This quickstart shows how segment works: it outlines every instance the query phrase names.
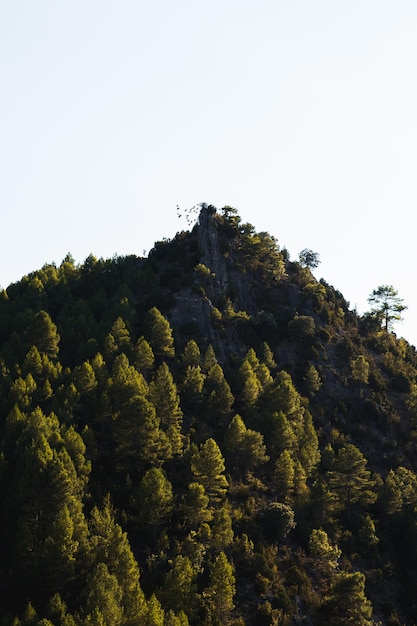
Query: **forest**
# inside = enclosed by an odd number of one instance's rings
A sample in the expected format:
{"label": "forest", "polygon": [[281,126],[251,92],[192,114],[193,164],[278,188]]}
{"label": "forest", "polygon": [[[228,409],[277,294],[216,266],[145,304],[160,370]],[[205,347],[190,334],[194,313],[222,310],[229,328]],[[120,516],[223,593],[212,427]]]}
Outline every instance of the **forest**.
{"label": "forest", "polygon": [[242,222],[235,208],[201,205],[191,228],[154,244],[147,257],[133,255],[100,260],[91,255],[79,266],[69,253],[60,265],[48,264],[0,291],[0,626],[335,626],[412,626],[417,624],[417,358],[415,347],[395,335],[395,322],[401,309],[376,308],[359,316],[337,289],[312,275],[318,255],[306,250],[294,261],[274,236]]}

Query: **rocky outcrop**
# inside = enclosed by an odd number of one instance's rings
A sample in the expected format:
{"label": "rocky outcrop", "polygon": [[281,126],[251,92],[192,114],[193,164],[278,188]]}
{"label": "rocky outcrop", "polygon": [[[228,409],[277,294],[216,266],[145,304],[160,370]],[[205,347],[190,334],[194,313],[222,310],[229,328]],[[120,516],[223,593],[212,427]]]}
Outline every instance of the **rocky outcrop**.
{"label": "rocky outcrop", "polygon": [[197,233],[200,262],[210,269],[214,276],[214,281],[217,288],[221,291],[225,291],[229,285],[229,275],[226,262],[221,252],[217,219],[216,210],[209,206],[203,206],[200,213]]}

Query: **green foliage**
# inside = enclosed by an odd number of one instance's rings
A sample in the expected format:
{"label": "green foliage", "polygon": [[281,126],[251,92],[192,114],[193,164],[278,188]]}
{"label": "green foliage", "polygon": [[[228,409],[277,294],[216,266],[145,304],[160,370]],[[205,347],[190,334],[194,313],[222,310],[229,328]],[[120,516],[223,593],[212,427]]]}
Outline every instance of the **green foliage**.
{"label": "green foliage", "polygon": [[332,587],[328,596],[320,607],[318,623],[324,626],[330,624],[335,626],[351,624],[355,624],[355,626],[371,626],[372,606],[365,594],[365,576],[360,572],[356,572],[352,574],[342,572],[337,577]]}
{"label": "green foliage", "polygon": [[225,466],[224,459],[217,443],[212,437],[205,441],[193,455],[191,459],[191,469],[196,481],[202,484],[211,501],[219,501],[225,496],[228,486],[228,482],[224,474]]}
{"label": "green foliage", "polygon": [[341,510],[345,511],[348,518],[350,518],[352,510],[352,505],[356,504],[365,508],[374,502],[377,496],[374,490],[375,481],[372,479],[370,471],[366,469],[367,461],[359,449],[352,444],[348,444],[340,449],[337,455],[334,459],[332,470],[328,473],[330,486],[336,497],[338,505]]}
{"label": "green foliage", "polygon": [[266,448],[261,433],[247,428],[240,415],[236,414],[230,423],[226,431],[224,444],[227,457],[231,460],[231,465],[242,471],[248,471],[267,462],[270,459],[266,453]]}
{"label": "green foliage", "polygon": [[294,529],[296,525],[295,520],[295,512],[287,505],[280,502],[271,502],[261,511],[261,518],[264,532],[266,537],[273,542],[284,540],[290,531]]}
{"label": "green foliage", "polygon": [[154,467],[146,472],[141,481],[135,497],[135,508],[137,509],[140,522],[146,526],[157,527],[166,522],[171,513],[174,502],[172,486],[165,474],[160,468]]}
{"label": "green foliage", "polygon": [[155,355],[162,357],[172,357],[174,354],[174,341],[171,327],[168,321],[161,313],[157,307],[152,307],[147,314],[144,322],[145,336],[149,341]]}
{"label": "green foliage", "polygon": [[375,293],[374,314],[359,318],[340,293],[310,273],[319,257],[306,248],[294,264],[273,237],[242,223],[235,209],[201,205],[202,214],[194,229],[157,243],[147,259],[134,256],[104,260],[91,256],[79,267],[69,255],[58,268],[50,264],[0,293],[0,575],[2,595],[0,623],[32,626],[137,626],[205,626],[309,623],[326,624],[416,623],[417,503],[417,355],[413,346],[380,328],[390,329],[404,308],[394,289],[385,287]]}
{"label": "green foliage", "polygon": [[310,397],[312,397],[318,392],[322,385],[322,382],[319,373],[313,364],[309,363],[304,377],[304,381],[306,385],[307,391]]}
{"label": "green foliage", "polygon": [[299,261],[301,265],[310,269],[316,269],[320,263],[319,254],[309,249],[303,249],[299,254]]}
{"label": "green foliage", "polygon": [[376,319],[382,323],[386,331],[392,328],[394,323],[401,320],[401,313],[408,308],[403,304],[403,300],[398,296],[398,292],[390,285],[382,285],[375,289],[369,297],[368,301],[372,306],[371,312],[375,315]]}
{"label": "green foliage", "polygon": [[149,398],[155,407],[157,417],[160,422],[162,428],[166,434],[170,445],[172,454],[177,455],[181,453],[182,449],[182,437],[181,432],[183,413],[180,407],[180,399],[171,373],[167,364],[164,361],[158,369],[154,378],[149,387]]}
{"label": "green foliage", "polygon": [[137,341],[135,346],[134,355],[134,364],[138,371],[146,375],[152,369],[154,362],[154,354],[152,349],[148,341],[142,335]]}
{"label": "green foliage", "polygon": [[317,564],[325,568],[333,569],[337,568],[339,559],[341,555],[341,550],[330,542],[327,533],[322,529],[312,529],[309,539],[308,546],[310,554],[314,557]]}
{"label": "green foliage", "polygon": [[365,355],[360,355],[352,361],[351,365],[353,378],[359,382],[364,384],[368,383],[369,375],[369,364],[364,356]]}
{"label": "green foliage", "polygon": [[60,336],[57,331],[57,326],[53,323],[49,314],[47,311],[42,310],[35,315],[27,330],[26,337],[26,342],[29,347],[36,346],[40,353],[44,353],[49,357],[53,359],[57,357],[59,350],[59,346]]}
{"label": "green foliage", "polygon": [[210,573],[210,579],[208,587],[205,594],[209,610],[211,615],[216,618],[222,623],[227,619],[234,607],[234,598],[236,590],[235,583],[235,578],[232,565],[228,560],[224,552],[220,552],[213,562]]}

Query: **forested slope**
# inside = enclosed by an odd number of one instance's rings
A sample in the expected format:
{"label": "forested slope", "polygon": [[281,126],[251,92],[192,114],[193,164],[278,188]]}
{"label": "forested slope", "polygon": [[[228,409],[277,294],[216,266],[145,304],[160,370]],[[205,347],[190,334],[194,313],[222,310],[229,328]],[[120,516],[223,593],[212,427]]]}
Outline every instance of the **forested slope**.
{"label": "forested slope", "polygon": [[414,347],[384,329],[373,315],[358,317],[340,293],[280,249],[274,237],[242,222],[234,210],[203,206],[194,229],[155,244],[147,259],[134,256],[104,260],[91,256],[79,267],[69,255],[58,267],[49,264],[0,292],[0,593],[0,623],[27,626],[133,626],[345,624],[417,624],[417,359]]}

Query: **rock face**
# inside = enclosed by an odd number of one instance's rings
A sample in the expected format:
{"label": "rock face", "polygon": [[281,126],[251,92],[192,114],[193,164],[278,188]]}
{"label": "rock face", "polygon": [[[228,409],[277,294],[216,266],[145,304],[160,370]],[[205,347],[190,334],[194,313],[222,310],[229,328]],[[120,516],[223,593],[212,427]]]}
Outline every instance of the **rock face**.
{"label": "rock face", "polygon": [[198,237],[198,247],[200,258],[200,262],[210,269],[215,276],[215,284],[220,291],[225,291],[229,285],[229,275],[227,265],[221,252],[219,238],[219,233],[216,221],[216,212],[211,206],[203,206],[200,213],[197,235]]}
{"label": "rock face", "polygon": [[203,205],[201,210],[197,227],[198,262],[210,270],[210,274],[205,278],[199,277],[195,279],[197,289],[187,288],[182,290],[176,294],[176,304],[171,309],[169,316],[172,325],[180,327],[190,323],[195,324],[206,342],[212,344],[219,362],[227,362],[232,352],[238,352],[240,347],[232,329],[222,329],[221,334],[215,319],[214,309],[221,306],[229,292],[229,287],[234,284],[233,269],[233,262],[231,258],[225,258],[221,249],[221,233],[219,227],[219,217],[213,207]]}
{"label": "rock face", "polygon": [[228,241],[227,250],[228,254],[227,259],[222,251],[221,240],[218,218],[214,208],[204,206],[200,213],[198,229],[198,248],[200,256],[200,262],[210,269],[214,276],[212,289],[209,296],[215,302],[219,296],[228,297],[233,291],[233,299],[237,310],[253,313],[258,309],[250,276],[237,268],[235,256],[239,256],[232,241]]}

